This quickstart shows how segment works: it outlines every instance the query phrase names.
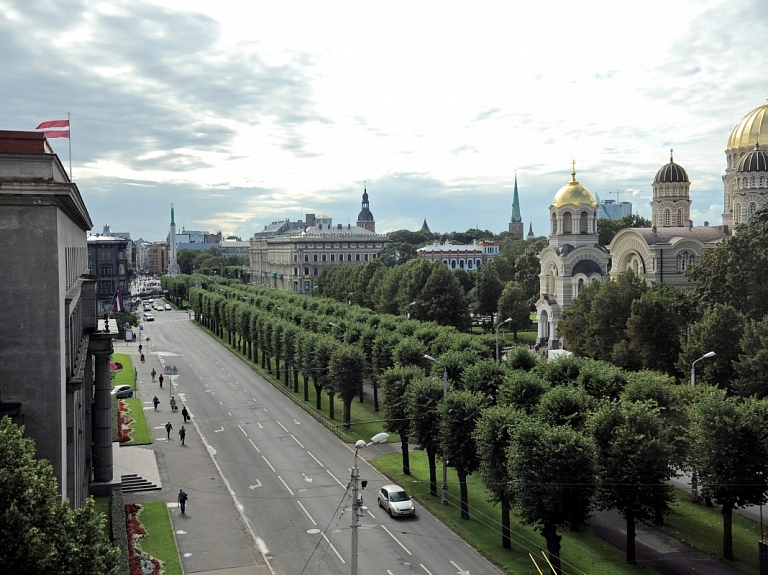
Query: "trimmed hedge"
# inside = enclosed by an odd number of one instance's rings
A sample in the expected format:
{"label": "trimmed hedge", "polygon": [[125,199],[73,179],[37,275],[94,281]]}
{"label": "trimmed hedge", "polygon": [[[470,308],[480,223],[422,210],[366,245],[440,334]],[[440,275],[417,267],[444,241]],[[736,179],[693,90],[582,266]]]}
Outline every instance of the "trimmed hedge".
{"label": "trimmed hedge", "polygon": [[120,549],[119,575],[130,575],[129,560],[129,554],[127,534],[125,506],[122,489],[119,485],[115,490],[112,491],[110,502],[110,534],[113,545]]}

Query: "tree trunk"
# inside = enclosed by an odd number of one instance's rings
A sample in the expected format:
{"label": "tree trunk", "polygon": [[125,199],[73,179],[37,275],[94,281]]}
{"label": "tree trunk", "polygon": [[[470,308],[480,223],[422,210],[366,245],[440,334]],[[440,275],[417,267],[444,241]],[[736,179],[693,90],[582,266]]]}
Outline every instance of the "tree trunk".
{"label": "tree trunk", "polygon": [[321,404],[321,397],[322,387],[319,383],[314,383],[314,387],[316,392],[316,407],[317,411],[322,409]]}
{"label": "tree trunk", "polygon": [[[299,391],[299,371],[294,365],[293,367],[293,375],[292,373],[293,379],[293,389],[294,393],[298,393]],[[305,396],[305,400],[307,399]]]}
{"label": "tree trunk", "polygon": [[342,417],[343,423],[344,428],[348,430],[350,429],[351,417],[351,411],[352,399],[346,400],[345,398],[343,401],[343,413]]}
{"label": "tree trunk", "polygon": [[273,373],[272,366],[272,358],[270,354],[265,353],[266,357],[266,368],[268,373],[271,374]]}
{"label": "tree trunk", "polygon": [[329,417],[331,420],[335,420],[335,409],[334,400],[335,392],[330,391],[332,392],[328,392],[329,400]]}
{"label": "tree trunk", "polygon": [[633,510],[626,510],[626,561],[629,563],[636,563],[636,542],[635,519],[635,515]]}
{"label": "tree trunk", "polygon": [[562,575],[559,553],[560,553],[561,543],[561,536],[557,534],[557,526],[548,523],[543,526],[542,535],[546,541],[549,562],[551,563],[554,575]]}
{"label": "tree trunk", "polygon": [[285,373],[284,374],[284,383],[286,387],[290,387],[290,368],[287,361],[285,361],[284,364]]}
{"label": "tree trunk", "polygon": [[467,474],[465,470],[456,469],[459,481],[460,489],[460,500],[461,518],[468,521],[470,518],[468,507],[468,495],[466,479],[467,479]]}
{"label": "tree trunk", "polygon": [[377,383],[374,381],[372,384],[373,390],[374,409],[377,413],[379,410],[378,389]]}
{"label": "tree trunk", "polygon": [[403,475],[410,475],[409,452],[409,446],[407,436],[405,433],[401,433],[401,445],[403,465]]}
{"label": "tree trunk", "polygon": [[510,517],[510,503],[505,497],[501,501],[502,536],[502,545],[504,549],[511,549],[511,540]]}
{"label": "tree trunk", "polygon": [[723,501],[721,512],[723,516],[723,554],[726,559],[734,560],[732,534],[732,519],[733,503],[730,501]]}
{"label": "tree trunk", "polygon": [[436,463],[436,454],[434,450],[429,450],[428,448],[427,452],[428,458],[429,470],[430,496],[437,496],[438,494],[437,486]]}

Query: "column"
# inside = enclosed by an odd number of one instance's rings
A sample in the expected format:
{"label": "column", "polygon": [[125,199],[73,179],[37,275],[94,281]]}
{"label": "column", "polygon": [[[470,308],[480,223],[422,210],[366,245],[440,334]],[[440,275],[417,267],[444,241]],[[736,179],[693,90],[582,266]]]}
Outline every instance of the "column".
{"label": "column", "polygon": [[93,449],[94,482],[110,482],[113,478],[113,471],[111,413],[111,393],[110,360],[113,350],[111,335],[103,334],[95,334],[90,341],[89,352],[95,355],[95,391],[93,417],[94,424]]}

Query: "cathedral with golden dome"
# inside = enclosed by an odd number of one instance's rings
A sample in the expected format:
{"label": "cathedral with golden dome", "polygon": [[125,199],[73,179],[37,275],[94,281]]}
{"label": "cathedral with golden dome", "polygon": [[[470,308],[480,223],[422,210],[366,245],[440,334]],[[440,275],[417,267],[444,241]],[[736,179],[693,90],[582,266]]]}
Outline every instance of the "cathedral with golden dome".
{"label": "cathedral with golden dome", "polygon": [[722,225],[718,226],[693,226],[690,217],[690,182],[687,171],[675,161],[670,151],[670,161],[658,170],[652,183],[652,227],[623,229],[618,233],[607,247],[599,245],[597,228],[598,206],[592,193],[577,181],[574,162],[570,181],[557,192],[549,208],[550,216],[549,245],[540,253],[540,296],[536,304],[539,343],[553,349],[563,348],[565,343],[557,332],[558,322],[563,312],[577,296],[581,287],[588,283],[616,277],[630,268],[648,283],[661,282],[680,288],[691,289],[696,285],[685,277],[686,268],[700,259],[702,253],[733,233],[768,202],[768,153],[761,148],[761,141],[768,144],[768,101],[746,114],[732,130],[727,142]]}

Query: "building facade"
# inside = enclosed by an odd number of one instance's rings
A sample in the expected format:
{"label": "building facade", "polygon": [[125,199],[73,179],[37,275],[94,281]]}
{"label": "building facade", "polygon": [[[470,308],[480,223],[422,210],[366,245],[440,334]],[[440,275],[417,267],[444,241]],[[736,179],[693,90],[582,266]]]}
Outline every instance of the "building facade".
{"label": "building facade", "polygon": [[111,406],[109,365],[113,335],[98,332],[95,279],[89,272],[87,233],[93,225],[79,191],[41,133],[0,131],[0,240],[6,248],[0,254],[0,264],[4,273],[4,305],[0,307],[0,415],[9,415],[16,422],[25,426],[25,434],[35,441],[38,458],[49,460],[52,465],[61,495],[75,508],[82,507],[95,482],[106,483],[112,480]]}
{"label": "building facade", "polygon": [[429,261],[441,261],[451,269],[464,269],[468,271],[474,271],[482,265],[492,261],[498,257],[500,246],[498,242],[484,241],[476,241],[468,245],[460,245],[447,242],[442,244],[436,243],[416,249],[418,256]]}
{"label": "building facade", "polygon": [[147,259],[147,270],[150,275],[164,275],[168,267],[169,262],[168,253],[168,244],[165,242],[153,242],[148,246]]}
{"label": "building facade", "polygon": [[104,310],[112,308],[115,294],[119,288],[122,294],[127,298],[129,294],[128,286],[129,282],[128,278],[129,258],[128,246],[129,241],[124,238],[98,234],[88,236],[87,240],[88,250],[88,263],[91,275],[96,279],[97,309],[99,313]]}

